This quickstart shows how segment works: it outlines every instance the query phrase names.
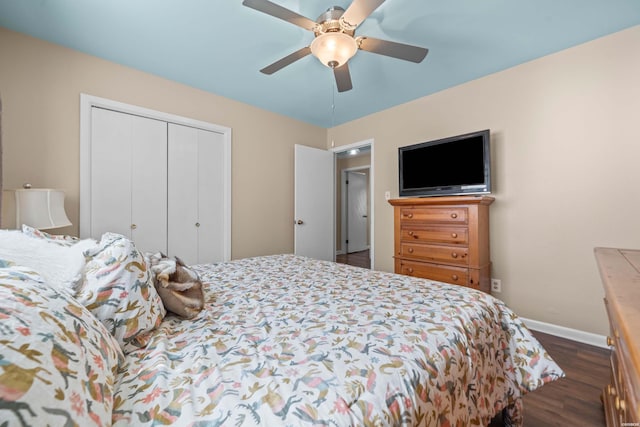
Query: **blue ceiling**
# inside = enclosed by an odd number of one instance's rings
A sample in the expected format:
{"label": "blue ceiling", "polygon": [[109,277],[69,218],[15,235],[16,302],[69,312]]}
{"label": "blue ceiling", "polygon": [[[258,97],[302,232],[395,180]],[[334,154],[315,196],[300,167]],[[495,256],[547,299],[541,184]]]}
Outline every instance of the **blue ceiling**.
{"label": "blue ceiling", "polygon": [[[0,26],[204,90],[326,128],[341,124],[394,106],[632,26],[640,24],[640,0],[387,0],[357,29],[356,34],[427,47],[430,53],[422,63],[416,64],[361,51],[349,63],[353,85],[352,91],[337,93],[332,71],[310,55],[269,76],[259,73],[260,69],[310,43],[314,34],[293,25],[243,6],[241,0],[0,0]],[[278,4],[314,20],[330,6],[348,7],[350,0],[272,0]]]}

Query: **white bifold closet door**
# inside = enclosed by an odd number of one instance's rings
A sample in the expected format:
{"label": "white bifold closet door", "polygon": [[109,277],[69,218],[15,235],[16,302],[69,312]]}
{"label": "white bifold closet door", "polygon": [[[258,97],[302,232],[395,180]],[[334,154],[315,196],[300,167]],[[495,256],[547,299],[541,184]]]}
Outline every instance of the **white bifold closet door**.
{"label": "white bifold closet door", "polygon": [[170,256],[177,256],[188,264],[217,262],[228,259],[228,203],[226,199],[228,184],[224,175],[228,173],[228,157],[224,134],[146,117],[94,107],[91,111],[90,186],[90,236],[97,239],[105,232],[115,232],[131,238],[142,252],[162,252]]}
{"label": "white bifold closet door", "polygon": [[170,256],[177,256],[188,264],[216,262],[225,259],[224,222],[225,212],[225,154],[224,136],[218,133],[187,126],[169,123],[168,128],[168,251]]}
{"label": "white bifold closet door", "polygon": [[167,126],[166,122],[94,107],[91,111],[91,169],[90,236],[99,239],[102,234],[109,231],[125,235],[135,242],[137,247],[143,251],[167,251]]}

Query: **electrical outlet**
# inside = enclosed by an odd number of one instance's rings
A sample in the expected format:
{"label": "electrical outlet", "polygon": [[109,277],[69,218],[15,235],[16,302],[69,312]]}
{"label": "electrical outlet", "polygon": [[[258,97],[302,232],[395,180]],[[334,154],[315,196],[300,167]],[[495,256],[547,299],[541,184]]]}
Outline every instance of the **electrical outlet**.
{"label": "electrical outlet", "polygon": [[384,195],[386,200],[389,200],[391,197],[391,195],[390,191],[385,191]]}
{"label": "electrical outlet", "polygon": [[491,291],[496,293],[500,293],[502,289],[501,286],[501,280],[499,279],[491,279]]}

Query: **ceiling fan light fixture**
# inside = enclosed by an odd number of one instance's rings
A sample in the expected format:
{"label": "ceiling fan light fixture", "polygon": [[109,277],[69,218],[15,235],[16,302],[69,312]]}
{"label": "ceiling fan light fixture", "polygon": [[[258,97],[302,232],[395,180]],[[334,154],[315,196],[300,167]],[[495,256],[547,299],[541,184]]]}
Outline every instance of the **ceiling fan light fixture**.
{"label": "ceiling fan light fixture", "polygon": [[310,46],[312,54],[318,58],[322,64],[330,68],[336,68],[345,64],[350,58],[354,56],[358,49],[357,41],[351,36],[341,32],[328,32],[319,35],[313,40]]}

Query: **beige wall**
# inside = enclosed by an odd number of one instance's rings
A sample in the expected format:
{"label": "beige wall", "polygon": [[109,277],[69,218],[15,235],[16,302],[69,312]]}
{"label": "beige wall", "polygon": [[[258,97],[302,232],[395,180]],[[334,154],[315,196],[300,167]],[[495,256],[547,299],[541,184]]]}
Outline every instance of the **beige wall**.
{"label": "beige wall", "polygon": [[488,128],[492,131],[493,170],[495,203],[491,207],[492,276],[502,280],[502,298],[522,316],[537,320],[600,334],[608,333],[599,277],[592,252],[595,246],[640,248],[640,29],[636,27],[441,92],[331,129],[327,140],[343,145],[371,138],[375,139],[375,268],[393,270],[393,211],[384,198],[385,189],[397,195],[397,146]]}
{"label": "beige wall", "polygon": [[221,125],[232,128],[232,256],[236,258],[255,255],[293,252],[293,145],[297,143],[321,148],[325,147],[326,130],[148,74],[0,28],[0,91],[3,106],[4,188],[16,188],[29,181],[34,187],[56,187],[67,191],[67,212],[74,226],[56,231],[77,234],[79,213],[79,110],[80,92]]}

